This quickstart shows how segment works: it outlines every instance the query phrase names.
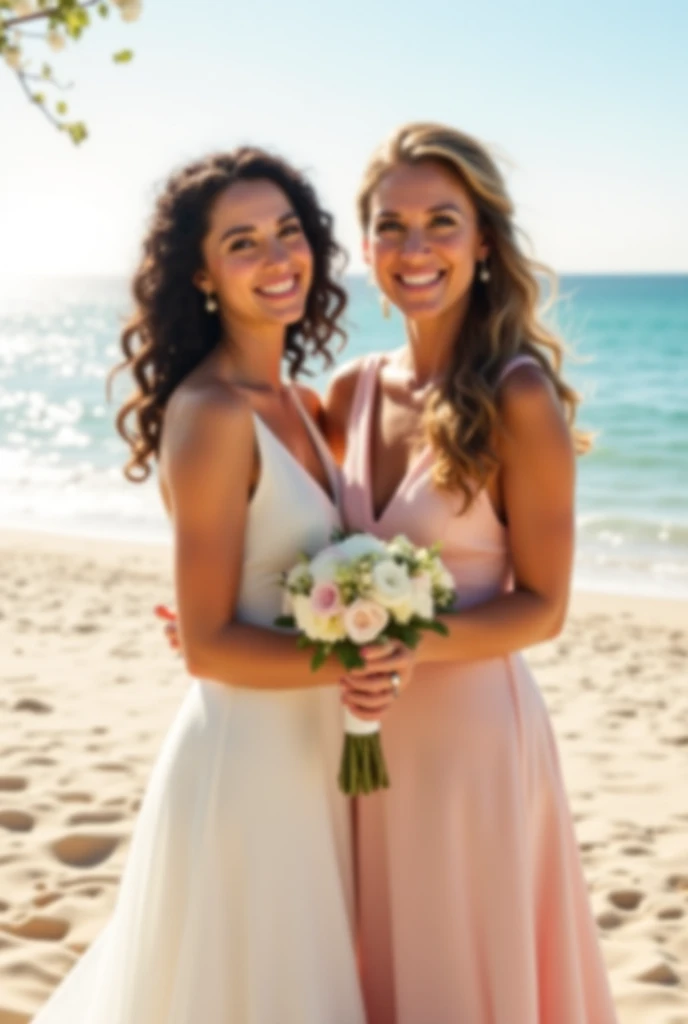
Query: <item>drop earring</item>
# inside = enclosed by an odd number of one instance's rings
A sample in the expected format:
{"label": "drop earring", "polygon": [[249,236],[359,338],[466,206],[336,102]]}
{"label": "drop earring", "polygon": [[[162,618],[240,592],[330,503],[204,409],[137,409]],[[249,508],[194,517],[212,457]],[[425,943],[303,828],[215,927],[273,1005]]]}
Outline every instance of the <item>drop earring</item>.
{"label": "drop earring", "polygon": [[482,283],[486,283],[490,281],[491,275],[486,259],[480,265],[479,274],[478,272],[479,279]]}
{"label": "drop earring", "polygon": [[390,319],[391,311],[389,299],[384,295],[380,295],[380,302],[382,314],[385,319]]}
{"label": "drop earring", "polygon": [[205,301],[205,309],[207,313],[212,314],[218,312],[218,305],[217,301],[215,297],[212,293],[207,293]]}

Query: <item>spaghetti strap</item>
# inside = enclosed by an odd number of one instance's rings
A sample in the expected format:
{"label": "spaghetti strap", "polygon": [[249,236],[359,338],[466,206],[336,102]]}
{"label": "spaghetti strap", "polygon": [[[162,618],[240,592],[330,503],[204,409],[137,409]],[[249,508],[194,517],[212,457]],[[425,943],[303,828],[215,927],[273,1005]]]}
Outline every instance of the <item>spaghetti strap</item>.
{"label": "spaghetti strap", "polygon": [[384,353],[371,353],[363,359],[357,382],[349,418],[349,429],[356,429],[365,415],[369,410],[371,397],[376,385],[378,369],[384,357]]}
{"label": "spaghetti strap", "polygon": [[516,356],[504,365],[501,370],[497,379],[496,386],[499,387],[510,374],[519,367],[526,365],[533,365],[538,367],[542,364],[532,355],[525,353]]}

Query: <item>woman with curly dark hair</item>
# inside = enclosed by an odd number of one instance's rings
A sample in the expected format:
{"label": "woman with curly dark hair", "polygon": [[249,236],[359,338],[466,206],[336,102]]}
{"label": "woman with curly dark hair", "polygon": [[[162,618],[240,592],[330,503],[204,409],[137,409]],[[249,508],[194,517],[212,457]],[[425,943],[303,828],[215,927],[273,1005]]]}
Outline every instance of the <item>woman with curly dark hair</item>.
{"label": "woman with curly dark hair", "polygon": [[[281,377],[283,359],[293,380],[311,355],[328,356],[346,297],[331,275],[338,252],[329,215],[323,212],[310,185],[284,162],[256,149],[242,149],[193,163],[172,178],[159,199],[134,284],[136,310],[123,334],[124,360],[138,387],[118,416],[118,426],[132,449],[126,472],[132,480],[144,479],[157,459],[162,493],[174,527],[177,602],[183,651],[193,682],[164,744],[142,805],[114,917],[102,936],[37,1018],[42,1024],[359,1024],[364,1020],[352,939],[350,839],[346,804],[335,788],[341,737],[338,671],[332,664],[312,674],[307,654],[272,626],[281,609],[280,575],[303,553],[316,554],[339,524],[337,470],[310,414],[316,396]],[[385,671],[404,670],[405,656],[390,646],[381,660]]]}

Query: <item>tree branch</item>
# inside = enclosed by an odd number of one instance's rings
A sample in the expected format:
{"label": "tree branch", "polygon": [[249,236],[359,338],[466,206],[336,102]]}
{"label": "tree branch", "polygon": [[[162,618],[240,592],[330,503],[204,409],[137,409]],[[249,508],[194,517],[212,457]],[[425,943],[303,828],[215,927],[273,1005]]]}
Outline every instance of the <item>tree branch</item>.
{"label": "tree branch", "polygon": [[63,127],[59,120],[54,117],[44,104],[36,102],[33,94],[29,86],[24,73],[17,70],[16,75],[22,88],[30,102],[41,110],[44,115],[53,126],[62,132]]}
{"label": "tree branch", "polygon": [[[48,18],[59,15],[62,11],[60,7],[54,7],[47,9],[38,11],[30,15],[21,16],[6,20],[2,25],[3,29],[13,28],[18,25],[22,25],[37,20]],[[85,0],[77,6],[82,10],[93,6],[97,4],[100,0]]]}

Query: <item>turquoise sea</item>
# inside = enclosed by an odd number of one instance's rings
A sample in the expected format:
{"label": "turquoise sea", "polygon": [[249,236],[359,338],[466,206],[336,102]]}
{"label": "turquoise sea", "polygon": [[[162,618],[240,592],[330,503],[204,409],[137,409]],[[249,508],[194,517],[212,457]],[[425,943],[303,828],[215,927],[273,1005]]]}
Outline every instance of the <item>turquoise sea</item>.
{"label": "turquoise sea", "polygon": [[[561,278],[561,297],[553,317],[575,353],[568,365],[568,376],[585,397],[579,422],[596,433],[596,449],[579,463],[576,585],[619,592],[688,596],[688,276],[582,276]],[[139,486],[126,483],[120,473],[125,449],[113,427],[114,406],[107,406],[103,379],[118,355],[117,334],[128,305],[126,280],[115,279],[0,281],[0,525],[92,536],[165,541],[169,536],[153,480]],[[399,319],[383,320],[375,293],[363,278],[350,278],[350,338],[344,358],[372,350],[398,347],[403,337]]]}

